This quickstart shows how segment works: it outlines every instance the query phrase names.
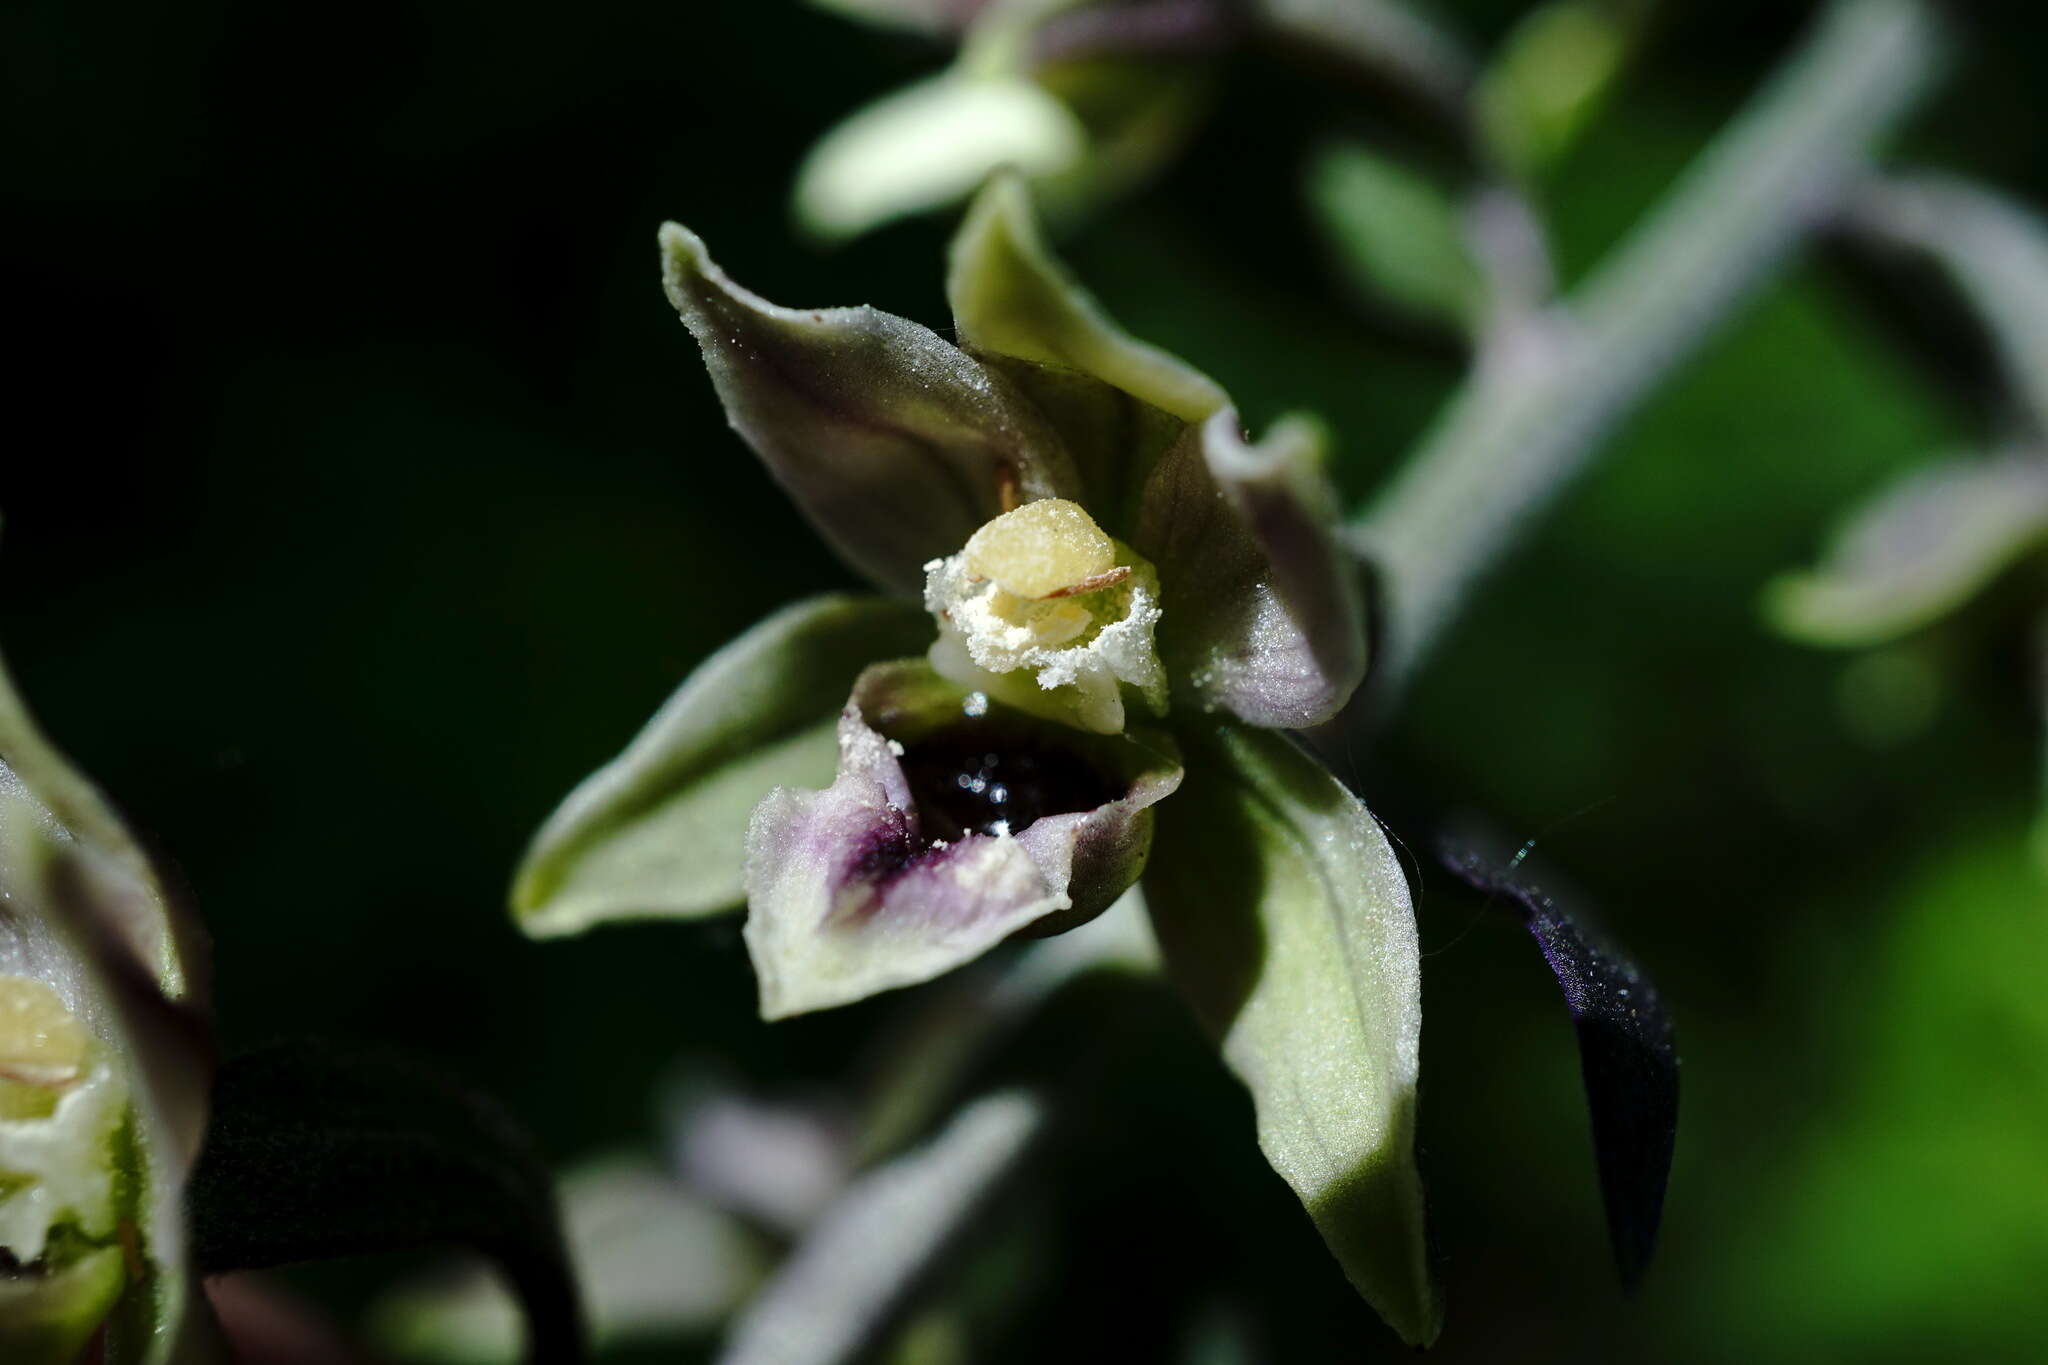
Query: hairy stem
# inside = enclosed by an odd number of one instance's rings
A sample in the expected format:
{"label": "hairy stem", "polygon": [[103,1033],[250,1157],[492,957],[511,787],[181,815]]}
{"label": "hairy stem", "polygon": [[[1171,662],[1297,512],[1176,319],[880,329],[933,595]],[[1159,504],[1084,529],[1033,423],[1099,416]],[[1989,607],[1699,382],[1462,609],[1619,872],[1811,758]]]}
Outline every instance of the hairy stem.
{"label": "hairy stem", "polygon": [[1837,0],[1804,45],[1706,151],[1659,207],[1575,294],[1542,359],[1477,373],[1389,489],[1351,527],[1354,542],[1382,573],[1388,618],[1385,646],[1374,667],[1382,702],[1400,693],[1480,577],[1582,469],[1606,437],[1746,298],[1857,181],[1875,145],[1928,90],[1939,64],[1941,34],[1920,0]]}

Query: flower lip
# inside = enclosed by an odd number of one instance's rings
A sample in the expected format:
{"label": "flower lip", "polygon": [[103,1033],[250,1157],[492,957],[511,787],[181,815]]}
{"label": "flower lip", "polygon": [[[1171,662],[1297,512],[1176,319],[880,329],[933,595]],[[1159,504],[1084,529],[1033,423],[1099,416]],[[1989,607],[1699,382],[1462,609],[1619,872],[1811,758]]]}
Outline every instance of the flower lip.
{"label": "flower lip", "polygon": [[[904,744],[898,760],[911,800],[911,809],[888,807],[846,864],[848,877],[880,894],[891,882],[971,836],[1016,836],[1048,816],[1085,813],[1123,798],[1129,789],[1072,751],[1017,723],[966,720]],[[878,893],[848,899],[839,918],[859,918],[883,902]]]}
{"label": "flower lip", "polygon": [[1069,928],[1101,912],[1137,878],[1150,847],[1153,806],[1179,786],[1178,749],[1164,732],[1091,733],[1007,707],[941,676],[923,659],[873,665],[857,682],[839,723],[839,773],[825,791],[776,788],[757,807],[749,828],[747,944],[759,978],[763,1017],[776,1018],[844,1003],[931,978],[969,960],[1016,933]]}

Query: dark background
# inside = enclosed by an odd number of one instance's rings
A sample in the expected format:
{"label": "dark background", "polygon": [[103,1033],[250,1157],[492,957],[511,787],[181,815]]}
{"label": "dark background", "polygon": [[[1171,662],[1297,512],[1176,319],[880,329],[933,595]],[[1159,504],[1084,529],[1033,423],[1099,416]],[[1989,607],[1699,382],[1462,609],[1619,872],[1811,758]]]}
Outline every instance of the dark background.
{"label": "dark background", "polygon": [[[911,223],[831,254],[802,244],[785,211],[790,172],[811,139],[850,108],[935,66],[939,51],[794,4],[120,4],[35,0],[3,14],[8,439],[0,450],[0,640],[47,727],[183,865],[214,929],[223,1045],[318,1031],[397,1041],[432,1052],[510,1102],[561,1160],[658,1137],[658,1082],[695,1065],[767,1093],[818,1093],[859,1066],[900,1002],[764,1027],[735,925],[614,929],[574,942],[527,944],[501,908],[522,842],[572,782],[613,753],[702,655],[780,603],[849,582],[725,426],[693,348],[658,293],[654,227],[667,216],[693,225],[737,278],[791,304],[871,302],[940,326],[942,220]],[[1525,840],[1645,959],[1676,1008],[1686,1100],[1663,1249],[1639,1298],[1623,1300],[1608,1265],[1568,1024],[1531,943],[1431,870],[1420,887],[1427,1015],[1422,1145],[1450,1305],[1444,1359],[2042,1359],[2048,1342],[2048,887],[2024,860],[2040,765],[2019,629],[1998,617],[1929,644],[1945,689],[1925,731],[1886,745],[1860,739],[1839,704],[1848,658],[1803,650],[1765,632],[1755,603],[1770,575],[1809,559],[1835,516],[1898,470],[1979,437],[1985,415],[1926,380],[1837,272],[1814,263],[1790,271],[1663,391],[1486,590],[1414,691],[1363,792],[1416,849],[1458,814]],[[1234,1316],[1271,1359],[1391,1359],[1400,1349],[1350,1292],[1252,1143],[1249,1109],[1166,1000],[1063,1012],[1050,1034],[1085,1051],[1114,1008],[1144,1042],[1032,1192],[1042,1236],[995,1359],[1175,1360],[1198,1321]],[[1206,129],[1167,177],[1069,242],[1070,260],[1128,326],[1217,374],[1258,424],[1297,406],[1329,418],[1350,495],[1376,487],[1458,379],[1458,362],[1350,308],[1317,255],[1298,179],[1319,136],[1381,126],[1348,97],[1254,60],[1234,67]],[[1598,259],[1794,39],[1806,8],[1758,2],[1668,11],[1619,96],[1545,196],[1570,269]],[[2015,10],[1978,12],[1948,92],[1915,122],[1899,159],[1961,168],[2048,203],[2048,32]],[[1518,7],[1469,2],[1445,18],[1484,45]],[[309,1280],[346,1309],[364,1277]]]}

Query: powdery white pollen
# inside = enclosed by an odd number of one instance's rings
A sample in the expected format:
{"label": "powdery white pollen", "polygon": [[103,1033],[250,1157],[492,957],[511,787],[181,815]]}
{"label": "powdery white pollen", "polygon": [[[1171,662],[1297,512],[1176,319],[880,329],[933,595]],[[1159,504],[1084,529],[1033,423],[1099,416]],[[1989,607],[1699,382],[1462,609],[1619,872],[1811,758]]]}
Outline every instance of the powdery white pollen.
{"label": "powdery white pollen", "polygon": [[[926,564],[925,604],[938,620],[940,635],[929,656],[936,671],[976,693],[962,707],[969,716],[984,715],[990,698],[1104,733],[1121,731],[1125,717],[1124,688],[1134,690],[1154,712],[1165,710],[1166,680],[1153,637],[1160,615],[1156,572],[1129,548],[1094,531],[1111,549],[1112,566],[1129,571],[1110,583],[1051,596],[1025,597],[986,572],[991,557],[984,541],[980,555],[968,551]],[[1103,572],[1102,555],[1049,546],[1042,557],[1013,533],[1033,529],[1033,522],[1013,512],[998,520],[1010,534],[1000,543],[1005,562],[1041,569],[1050,562],[1088,579]],[[1066,522],[1048,518],[1046,535],[1075,539]],[[1046,587],[1035,578],[1025,586]]]}

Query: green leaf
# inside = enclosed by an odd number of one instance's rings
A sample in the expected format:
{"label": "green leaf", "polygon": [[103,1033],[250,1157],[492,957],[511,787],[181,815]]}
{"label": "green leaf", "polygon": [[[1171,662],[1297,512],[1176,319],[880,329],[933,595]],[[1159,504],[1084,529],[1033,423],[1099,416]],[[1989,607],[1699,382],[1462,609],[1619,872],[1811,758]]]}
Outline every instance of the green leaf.
{"label": "green leaf", "polygon": [[1086,151],[1087,133],[1066,106],[1028,79],[1013,75],[977,74],[955,69],[892,93],[848,117],[824,137],[804,159],[795,188],[795,210],[804,229],[827,240],[850,239],[898,217],[945,207],[968,195],[994,171],[1009,166],[1031,175],[1049,175],[1074,168]]}
{"label": "green leaf", "polygon": [[1070,495],[1076,487],[1072,466],[1056,432],[998,376],[928,329],[871,307],[794,309],[777,306],[734,283],[711,259],[701,239],[671,222],[660,230],[666,292],[698,346],[730,421],[827,541],[854,567],[884,587],[911,593],[921,588],[926,561],[956,551],[978,527],[1004,509],[1006,493],[1029,499]]}
{"label": "green leaf", "polygon": [[1309,200],[1345,274],[1359,292],[1374,303],[1465,335],[1477,328],[1485,302],[1485,282],[1471,256],[1455,205],[1444,191],[1425,177],[1357,143],[1326,147],[1312,165],[1308,180]]}
{"label": "green leaf", "polygon": [[1582,0],[1554,0],[1531,11],[1509,35],[1494,62],[1482,76],[1474,96],[1481,133],[1506,165],[1525,176],[1538,176],[1562,158],[1601,107],[1623,67],[1630,46],[1631,30],[1618,6]]}
{"label": "green leaf", "polygon": [[552,1180],[522,1131],[500,1107],[402,1054],[303,1042],[270,1046],[225,1064],[214,1091],[214,1117],[190,1189],[193,1259],[201,1273],[213,1274],[339,1257],[453,1246],[476,1250],[495,1262],[526,1308],[528,1359],[553,1365],[573,1365],[585,1356],[580,1305],[560,1227]]}
{"label": "green leaf", "polygon": [[795,604],[771,616],[714,654],[694,671],[622,754],[581,783],[539,830],[517,873],[511,901],[521,928],[534,937],[565,936],[617,919],[696,917],[734,909],[744,901],[745,832],[753,808],[777,786],[818,787],[830,783],[837,764],[836,721],[844,698],[863,669],[877,659],[919,653],[930,642],[932,623],[914,604],[886,598],[827,595]]}
{"label": "green leaf", "polygon": [[1881,643],[1930,625],[1954,610],[2022,558],[2048,544],[2048,451],[2019,450],[1988,457],[1956,459],[1914,472],[1850,514],[1817,568],[1783,576],[1768,587],[1763,607],[1772,624],[1785,635],[1818,646],[1858,646]]}
{"label": "green leaf", "polygon": [[1183,788],[1164,811],[1144,888],[1168,971],[1253,1097],[1261,1150],[1300,1198],[1352,1283],[1406,1342],[1427,1345],[1440,1329],[1440,1309],[1428,1269],[1422,1187],[1414,1163],[1421,981],[1410,891],[1392,849],[1369,811],[1310,757],[1275,732],[1226,727],[1186,739],[1189,756]]}

